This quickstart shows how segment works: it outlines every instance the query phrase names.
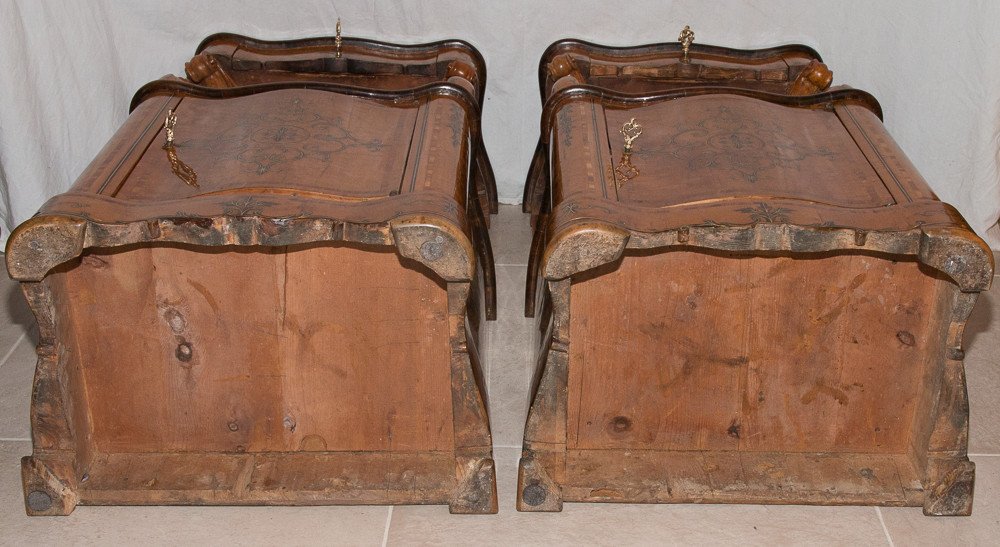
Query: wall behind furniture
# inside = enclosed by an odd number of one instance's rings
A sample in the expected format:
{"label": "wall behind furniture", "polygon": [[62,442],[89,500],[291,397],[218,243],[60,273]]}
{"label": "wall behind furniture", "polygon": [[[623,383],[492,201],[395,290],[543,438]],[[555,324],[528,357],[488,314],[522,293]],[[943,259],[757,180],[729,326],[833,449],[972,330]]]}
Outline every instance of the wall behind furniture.
{"label": "wall behind furniture", "polygon": [[502,202],[517,203],[538,132],[537,60],[548,44],[562,37],[574,37],[614,46],[674,40],[685,23],[693,26],[697,42],[753,49],[800,41],[817,49],[834,72],[835,84],[846,83],[872,92],[884,105],[886,125],[941,198],[957,207],[977,231],[1000,248],[1000,234],[994,225],[1000,215],[1000,180],[998,176],[1000,117],[1000,1],[976,0],[950,2],[757,0],[753,1],[651,1],[613,2],[504,0],[428,1],[230,1],[0,0],[0,215],[4,240],[14,226],[31,216],[46,199],[67,189],[125,118],[132,93],[145,82],[169,73],[180,74],[197,44],[207,35],[224,30],[272,40],[332,34],[338,16],[343,20],[344,34],[407,43],[462,37],[483,52],[490,72],[484,114],[484,138],[496,171]]}

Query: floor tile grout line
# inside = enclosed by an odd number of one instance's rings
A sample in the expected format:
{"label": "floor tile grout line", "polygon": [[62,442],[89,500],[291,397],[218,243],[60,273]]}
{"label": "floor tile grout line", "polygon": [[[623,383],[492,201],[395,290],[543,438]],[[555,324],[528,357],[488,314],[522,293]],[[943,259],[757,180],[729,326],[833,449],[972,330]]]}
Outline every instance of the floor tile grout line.
{"label": "floor tile grout line", "polygon": [[388,509],[382,541],[382,547],[386,547],[387,545],[391,523],[393,510],[393,506],[390,505]]}
{"label": "floor tile grout line", "polygon": [[12,438],[0,437],[0,442],[29,442],[32,440],[29,438]]}
{"label": "floor tile grout line", "polygon": [[874,507],[878,518],[881,525],[886,539],[888,543],[889,547],[894,547],[894,542],[891,537],[890,533],[885,522],[883,515],[879,506]]}
{"label": "floor tile grout line", "polygon": [[27,335],[29,333],[26,331],[21,334],[21,335],[12,345],[11,347],[3,357],[0,361],[0,368],[4,365],[14,352],[19,345]]}
{"label": "floor tile grout line", "polygon": [[966,455],[969,457],[1000,457],[1000,454],[996,453],[970,453]]}

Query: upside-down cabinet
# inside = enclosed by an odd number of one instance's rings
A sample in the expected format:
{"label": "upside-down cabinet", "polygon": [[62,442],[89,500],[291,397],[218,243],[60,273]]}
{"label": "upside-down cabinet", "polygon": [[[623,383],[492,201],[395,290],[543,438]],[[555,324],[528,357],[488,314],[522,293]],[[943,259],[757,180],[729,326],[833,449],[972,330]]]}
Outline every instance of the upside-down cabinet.
{"label": "upside-down cabinet", "polygon": [[[533,511],[559,511],[564,501],[630,502],[864,504],[921,506],[928,515],[966,515],[971,511],[975,467],[967,458],[968,412],[962,348],[962,330],[980,291],[988,289],[993,275],[992,254],[953,208],[939,201],[883,127],[879,105],[868,93],[846,88],[804,95],[763,91],[751,85],[688,86],[636,94],[570,81],[546,96],[542,127],[544,162],[539,200],[525,207],[538,215],[531,303],[540,322],[539,373],[527,423],[519,475],[518,509]],[[699,64],[706,55],[692,47],[687,63]]]}
{"label": "upside-down cabinet", "polygon": [[149,84],[138,92],[131,116],[69,191],[52,199],[10,236],[6,259],[11,276],[20,281],[39,323],[40,339],[31,410],[33,454],[22,461],[28,514],[69,514],[77,504],[318,504],[441,503],[462,514],[497,511],[491,440],[481,384],[476,342],[482,318],[489,313],[492,263],[482,260],[489,243],[470,179],[470,157],[475,154],[479,103],[466,85],[444,82],[407,90],[363,90],[330,82],[267,83],[219,90],[168,78]]}

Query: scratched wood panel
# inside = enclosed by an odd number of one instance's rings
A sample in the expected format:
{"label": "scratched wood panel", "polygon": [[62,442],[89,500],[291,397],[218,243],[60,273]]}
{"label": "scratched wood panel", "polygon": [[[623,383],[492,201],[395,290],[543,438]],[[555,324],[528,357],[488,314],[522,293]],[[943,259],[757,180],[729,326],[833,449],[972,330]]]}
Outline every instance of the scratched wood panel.
{"label": "scratched wood panel", "polygon": [[570,450],[567,454],[567,483],[563,487],[564,499],[576,501],[651,503],[776,503],[911,505],[921,498],[923,488],[919,471],[905,455],[844,453],[834,454],[767,452],[748,453],[744,452],[639,451],[627,452],[600,450]]}
{"label": "scratched wood panel", "polygon": [[390,106],[366,99],[316,90],[288,89],[223,100],[185,98],[176,109],[178,120],[175,128],[177,156],[198,173],[199,188],[178,184],[162,184],[164,174],[172,171],[165,150],[158,150],[163,136],[146,152],[115,197],[126,200],[177,199],[216,192],[248,188],[292,189],[313,191],[348,199],[368,199],[388,196],[390,191],[398,189],[407,158],[409,139],[400,137],[412,135],[417,108]]}
{"label": "scratched wood panel", "polygon": [[76,338],[69,350],[82,363],[96,449],[102,452],[191,451],[390,450],[453,449],[452,437],[446,291],[423,273],[401,266],[396,254],[349,247],[315,246],[307,248],[255,248],[217,252],[170,247],[149,247],[85,257],[80,266],[63,275],[64,289],[76,297],[63,304]]}
{"label": "scratched wood panel", "polygon": [[834,113],[821,110],[795,109],[751,98],[728,95],[707,95],[645,106],[639,111],[607,109],[607,122],[612,140],[611,152],[616,165],[622,153],[621,137],[616,130],[633,117],[643,126],[642,136],[635,141],[631,162],[642,174],[623,185],[618,192],[620,201],[648,206],[661,206],[693,202],[720,197],[770,196],[802,199],[845,207],[876,207],[895,203],[891,195]]}
{"label": "scratched wood panel", "polygon": [[615,271],[573,282],[571,305],[569,389],[569,446],[575,448],[629,448],[811,452],[907,452],[929,356],[938,355],[931,347],[940,342],[940,324],[930,321],[939,304],[937,281],[912,262],[895,262],[865,255],[833,255],[818,259],[744,256],[677,251],[641,256],[629,254]]}
{"label": "scratched wood panel", "polygon": [[80,492],[82,502],[91,505],[116,504],[295,504],[299,505],[336,503],[341,504],[441,502],[447,500],[453,487],[454,456],[450,453],[303,452],[274,454],[194,453],[118,453],[97,455],[90,468],[88,481],[82,484]]}

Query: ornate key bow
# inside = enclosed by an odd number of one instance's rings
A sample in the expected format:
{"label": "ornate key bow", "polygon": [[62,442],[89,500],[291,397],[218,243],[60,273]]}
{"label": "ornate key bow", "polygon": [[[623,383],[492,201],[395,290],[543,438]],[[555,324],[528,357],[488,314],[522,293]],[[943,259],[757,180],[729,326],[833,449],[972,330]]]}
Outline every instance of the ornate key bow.
{"label": "ornate key bow", "polygon": [[635,118],[632,118],[624,124],[620,130],[620,132],[623,136],[625,141],[624,149],[626,154],[631,152],[632,144],[641,134],[643,130],[643,126],[635,121]]}
{"label": "ornate key bow", "polygon": [[185,163],[178,157],[176,148],[174,144],[174,129],[177,123],[177,116],[171,108],[167,113],[164,123],[164,129],[166,141],[163,147],[167,154],[168,162],[170,163],[172,172],[186,184],[193,187],[199,187],[197,173],[190,166]]}
{"label": "ornate key bow", "polygon": [[619,188],[640,174],[639,170],[631,163],[631,155],[633,142],[640,136],[643,130],[642,125],[636,122],[635,118],[632,118],[621,127],[620,132],[624,139],[624,151],[618,164],[613,171],[613,175],[617,187]]}

